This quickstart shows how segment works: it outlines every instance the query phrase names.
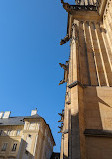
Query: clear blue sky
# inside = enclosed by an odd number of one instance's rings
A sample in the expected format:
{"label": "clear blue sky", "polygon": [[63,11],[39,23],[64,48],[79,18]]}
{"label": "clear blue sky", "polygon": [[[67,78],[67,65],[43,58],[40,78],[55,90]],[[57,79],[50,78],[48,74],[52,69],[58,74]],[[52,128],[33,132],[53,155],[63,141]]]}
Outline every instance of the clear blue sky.
{"label": "clear blue sky", "polygon": [[17,116],[30,115],[31,110],[37,107],[39,115],[43,117],[50,126],[57,146],[54,149],[54,151],[60,151],[61,135],[57,133],[59,131],[58,126],[59,125],[58,121],[60,118],[58,114],[64,108],[65,90],[66,85],[64,84],[60,86],[58,85],[59,81],[63,78],[63,69],[60,68],[59,63],[65,63],[69,56],[69,43],[62,46],[59,45],[61,39],[66,35],[67,23],[67,13],[63,8],[59,0],[49,0],[45,1],[29,0],[0,0],[0,111],[4,111],[11,110],[13,116]]}

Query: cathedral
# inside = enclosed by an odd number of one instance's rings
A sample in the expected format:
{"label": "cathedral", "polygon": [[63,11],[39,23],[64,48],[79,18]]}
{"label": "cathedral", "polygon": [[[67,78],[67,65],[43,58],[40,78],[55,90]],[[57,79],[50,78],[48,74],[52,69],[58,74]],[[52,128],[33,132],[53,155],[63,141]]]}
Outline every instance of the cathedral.
{"label": "cathedral", "polygon": [[64,78],[59,84],[67,83],[66,90],[65,103],[65,107],[59,115],[61,116],[61,120],[59,122],[61,123],[60,130],[62,134],[61,147],[60,159],[112,159],[112,0],[76,0],[72,6],[69,2],[65,2],[61,0],[62,5],[65,10],[68,14],[67,35],[61,40],[60,45],[64,45],[70,40],[70,56],[65,63],[60,65],[64,70]]}

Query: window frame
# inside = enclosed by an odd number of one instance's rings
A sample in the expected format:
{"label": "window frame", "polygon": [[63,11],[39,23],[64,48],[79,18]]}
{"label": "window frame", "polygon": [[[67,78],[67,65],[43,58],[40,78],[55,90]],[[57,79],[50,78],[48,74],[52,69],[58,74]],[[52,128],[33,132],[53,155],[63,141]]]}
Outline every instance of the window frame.
{"label": "window frame", "polygon": [[2,136],[3,132],[3,130],[0,130],[0,136]]}
{"label": "window frame", "polygon": [[[20,134],[21,130],[19,128],[16,133],[16,136],[20,136]],[[19,132],[19,133],[18,134],[18,132]]]}
{"label": "window frame", "polygon": [[10,136],[11,132],[11,130],[7,130],[7,135]]}
{"label": "window frame", "polygon": [[12,152],[16,152],[17,148],[18,143],[17,145],[17,143],[13,143],[12,149],[11,150]]}
{"label": "window frame", "polygon": [[[5,141],[2,145],[1,152],[5,152],[7,149],[8,143],[6,142]],[[6,145],[6,146],[5,147],[5,145]]]}

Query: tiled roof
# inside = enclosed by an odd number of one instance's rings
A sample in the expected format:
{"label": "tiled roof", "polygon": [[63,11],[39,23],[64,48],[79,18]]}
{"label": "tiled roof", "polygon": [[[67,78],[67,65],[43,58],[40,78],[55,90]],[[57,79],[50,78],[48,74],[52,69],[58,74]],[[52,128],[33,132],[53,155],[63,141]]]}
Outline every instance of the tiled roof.
{"label": "tiled roof", "polygon": [[27,118],[31,118],[29,119],[34,118],[41,118],[37,113],[36,115],[30,116],[24,116],[14,117],[4,118],[0,119],[0,125],[24,125],[24,119]]}

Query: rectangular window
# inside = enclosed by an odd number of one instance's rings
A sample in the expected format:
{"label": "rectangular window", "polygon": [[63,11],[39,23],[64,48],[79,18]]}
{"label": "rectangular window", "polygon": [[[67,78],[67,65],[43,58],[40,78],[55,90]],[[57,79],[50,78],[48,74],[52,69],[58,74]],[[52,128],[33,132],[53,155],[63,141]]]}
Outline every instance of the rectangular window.
{"label": "rectangular window", "polygon": [[2,147],[1,151],[6,151],[6,150],[8,143],[4,143]]}
{"label": "rectangular window", "polygon": [[20,134],[20,130],[17,130],[17,134],[15,135],[19,136]]}
{"label": "rectangular window", "polygon": [[31,122],[29,128],[31,130],[35,130],[36,125],[35,122]]}
{"label": "rectangular window", "polygon": [[12,151],[16,151],[17,145],[17,143],[14,143],[13,146]]}
{"label": "rectangular window", "polygon": [[7,133],[7,135],[10,135],[11,131],[12,130],[8,130]]}
{"label": "rectangular window", "polygon": [[4,130],[0,130],[0,137],[2,135],[3,131]]}

